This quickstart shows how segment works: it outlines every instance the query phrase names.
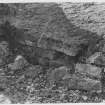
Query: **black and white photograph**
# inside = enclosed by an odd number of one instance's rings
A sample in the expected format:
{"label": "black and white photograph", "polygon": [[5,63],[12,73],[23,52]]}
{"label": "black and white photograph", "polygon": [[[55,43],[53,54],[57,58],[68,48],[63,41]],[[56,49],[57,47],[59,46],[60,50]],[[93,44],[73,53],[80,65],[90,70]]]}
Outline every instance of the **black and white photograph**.
{"label": "black and white photograph", "polygon": [[33,104],[40,103],[38,104],[51,103],[105,103],[105,2],[95,2],[41,2],[5,3],[0,3],[0,104]]}

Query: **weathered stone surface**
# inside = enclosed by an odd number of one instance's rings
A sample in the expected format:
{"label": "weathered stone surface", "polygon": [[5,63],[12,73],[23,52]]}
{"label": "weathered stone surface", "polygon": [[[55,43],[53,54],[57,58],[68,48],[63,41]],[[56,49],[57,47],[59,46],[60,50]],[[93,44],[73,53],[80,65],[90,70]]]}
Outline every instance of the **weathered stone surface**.
{"label": "weathered stone surface", "polygon": [[9,54],[9,52],[8,43],[6,41],[2,41],[0,44],[0,65],[6,64],[5,63],[6,58]]}
{"label": "weathered stone surface", "polygon": [[38,63],[39,65],[46,66],[46,67],[49,66],[49,59],[43,57],[39,57],[41,58],[38,58]]}
{"label": "weathered stone surface", "polygon": [[[83,30],[69,22],[68,21],[68,20],[63,12],[62,8],[57,4],[53,3],[47,3],[42,4],[38,3],[36,4],[18,4],[20,5],[14,4],[5,4],[7,5],[9,9],[9,14],[7,18],[7,15],[4,15],[4,18],[9,21],[11,25],[13,25],[18,29],[24,30],[23,36],[23,40],[27,40],[28,44],[31,45],[36,45],[45,49],[49,49],[54,50],[65,53],[67,55],[74,56],[82,49],[81,45],[86,45],[86,44],[94,41],[95,44],[97,39],[98,39],[95,34],[85,30]],[[30,43],[33,42],[34,44]],[[95,45],[94,43],[93,45]],[[13,12],[14,11],[16,12]],[[93,47],[94,49],[94,46]]]}
{"label": "weathered stone surface", "polygon": [[99,66],[105,66],[105,55],[102,54],[101,56],[97,57],[97,58],[94,63],[95,64]]}
{"label": "weathered stone surface", "polygon": [[44,72],[43,71],[42,67],[39,65],[37,65],[33,66],[35,65],[31,65],[26,68],[25,69],[25,74],[24,72],[25,76],[32,78],[37,77],[39,74],[40,73]]}
{"label": "weathered stone surface", "polygon": [[87,63],[90,63],[101,67],[104,66],[105,66],[105,55],[103,54],[101,53],[103,52],[96,52],[96,53],[92,55],[87,59]]}
{"label": "weathered stone surface", "polygon": [[58,67],[63,66],[67,66],[66,61],[62,59],[56,59],[58,60],[53,60],[49,61],[49,66],[52,67]]}
{"label": "weathered stone surface", "polygon": [[12,70],[15,70],[22,69],[26,66],[28,66],[28,63],[24,57],[20,55],[19,55],[15,58],[14,63],[10,64],[8,64],[8,68]]}
{"label": "weathered stone surface", "polygon": [[99,35],[103,35],[104,37],[105,33],[105,28],[104,30],[105,26],[104,24],[105,20],[105,3],[97,3],[99,2],[95,3],[91,2],[89,3],[62,3],[60,6],[63,8],[64,12],[69,20],[74,24],[79,27],[81,27],[81,29],[85,29],[90,31],[93,32],[97,33]]}
{"label": "weathered stone surface", "polygon": [[[38,44],[38,46],[47,49],[51,49],[66,53],[69,55],[74,55],[78,52],[78,48],[77,50],[72,48],[69,49],[69,44],[66,43],[71,42],[68,39],[68,37],[66,41],[66,37],[69,36],[67,27],[69,27],[68,23],[64,14],[61,8],[59,8],[57,4],[53,3],[49,3],[51,4],[24,4],[19,6],[13,5],[9,5],[10,9],[11,8],[14,6],[16,10],[16,17],[9,18],[9,20],[15,27],[20,28],[26,30],[26,35],[27,33],[31,36],[29,37],[33,36],[30,41],[37,40]],[[65,41],[65,45],[61,44]],[[53,39],[53,44],[52,42]],[[63,38],[64,36],[65,38]],[[69,39],[71,39],[70,37]],[[64,52],[63,50],[64,48]]]}
{"label": "weathered stone surface", "polygon": [[43,48],[35,48],[34,50],[35,56],[36,54],[38,58],[39,57],[46,58],[51,60],[54,59],[55,53],[55,51],[53,50],[46,50]]}
{"label": "weathered stone surface", "polygon": [[76,64],[76,69],[75,67],[76,71],[77,72],[81,73],[91,76],[98,78],[101,78],[101,71],[102,69],[96,66],[88,64]]}
{"label": "weathered stone surface", "polygon": [[75,75],[70,75],[69,78],[66,79],[66,77],[64,82],[66,87],[70,89],[78,89],[76,90],[80,89],[78,90],[84,90],[92,92],[101,92],[102,91],[101,88],[102,90],[101,82],[97,80],[95,80],[88,78],[80,76],[81,75],[73,74]]}
{"label": "weathered stone surface", "polygon": [[101,52],[97,52],[95,53],[89,57],[86,61],[88,63],[93,63],[94,64],[96,59],[102,54]]}
{"label": "weathered stone surface", "polygon": [[61,83],[65,88],[73,89],[80,90],[84,90],[92,92],[99,92],[103,91],[101,89],[102,85],[101,87],[101,82],[98,80],[91,79],[82,74],[77,73],[73,74],[69,74],[67,71],[67,68],[65,67],[60,67],[60,68],[53,70],[50,74],[48,79],[50,82],[50,86],[52,86],[54,82],[57,84]]}
{"label": "weathered stone surface", "polygon": [[60,83],[58,82],[62,81],[66,74],[67,75],[68,75],[68,71],[71,69],[66,67],[67,66],[62,66],[60,67],[55,69],[51,71],[49,71],[48,76],[48,80],[50,83],[50,85],[53,85],[53,82]]}
{"label": "weathered stone surface", "polygon": [[8,43],[6,41],[2,41],[0,44],[0,56],[4,56],[5,57],[9,55]]}

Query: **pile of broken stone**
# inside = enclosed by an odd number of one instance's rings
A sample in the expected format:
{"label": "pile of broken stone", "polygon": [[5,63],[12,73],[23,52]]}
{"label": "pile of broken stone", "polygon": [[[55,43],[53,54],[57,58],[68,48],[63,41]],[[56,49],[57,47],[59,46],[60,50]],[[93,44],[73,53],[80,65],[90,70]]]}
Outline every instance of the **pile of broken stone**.
{"label": "pile of broken stone", "polygon": [[[93,93],[101,93],[105,91],[104,86],[105,88],[105,82],[104,84],[105,76],[104,72],[105,72],[104,67],[105,63],[104,54],[101,53],[103,52],[96,52],[92,55],[86,60],[86,63],[76,63],[74,69],[74,73],[69,72],[72,71],[73,68],[72,68],[65,63],[67,59],[63,59],[64,61],[58,59],[58,62],[52,62],[55,55],[54,54],[56,53],[48,51],[44,51],[42,52],[43,57],[39,59],[39,65],[34,65],[29,63],[23,55],[20,55],[18,54],[14,56],[10,52],[8,43],[5,41],[1,41],[0,46],[0,89],[2,93],[2,89],[3,90],[7,92],[11,90],[8,90],[9,86],[12,87],[12,86],[15,82],[16,84],[20,83],[28,78],[32,79],[31,82],[37,78],[41,73],[46,75],[46,82],[43,87],[44,88],[46,87],[52,89],[55,85],[59,87],[60,86],[64,87],[65,89],[76,90],[80,90],[87,91],[92,94]],[[46,56],[48,57],[52,57],[50,59],[47,63],[50,62],[49,64],[49,68],[43,68],[46,64],[45,60],[44,62]],[[10,81],[11,83],[8,85],[6,87],[6,83],[8,83],[9,79],[9,78],[13,78]],[[27,86],[27,90],[29,86],[30,87],[31,89],[31,85],[34,83],[30,83],[28,87],[28,84]],[[54,64],[58,65],[57,67],[53,67],[52,65],[56,65]],[[33,84],[36,85],[36,83]],[[13,84],[11,84],[12,83],[13,81]]]}
{"label": "pile of broken stone", "polygon": [[[72,75],[70,72],[71,68],[65,65],[55,68],[54,67],[51,71],[50,69],[48,74],[47,72],[47,79],[50,85],[50,87],[53,86],[53,83],[60,84],[58,83],[62,83],[65,88],[73,89],[78,90],[85,90],[91,92],[99,92],[97,93],[103,92],[105,91],[104,88],[104,69],[105,62],[104,55],[100,52],[96,52],[96,53],[89,57],[86,62],[88,63],[86,64],[79,63],[75,64],[75,71]],[[22,72],[22,69],[24,73],[23,74],[17,81],[17,82],[21,81],[22,78],[27,75],[31,77],[33,74],[35,78],[36,77],[39,75],[37,74],[43,71],[40,65],[33,65],[28,62],[22,55],[16,55],[13,59],[11,63],[8,63],[6,64],[9,54],[9,52],[8,43],[4,41],[3,40],[0,44],[0,67],[1,65],[0,72],[1,72],[0,74],[1,78],[4,74],[3,73],[4,71],[8,72],[12,74],[14,74],[14,72],[18,71]],[[4,70],[4,68],[5,66],[6,70]],[[32,73],[29,72],[32,71]]]}
{"label": "pile of broken stone", "polygon": [[[62,86],[67,89],[74,90],[83,90],[87,91],[91,93],[100,93],[105,91],[104,88],[105,75],[104,72],[105,61],[104,48],[100,51],[96,52],[87,58],[85,63],[79,62],[77,59],[76,63],[74,63],[74,59],[76,55],[79,51],[82,48],[77,45],[84,44],[88,39],[91,48],[89,49],[93,49],[92,45],[96,46],[96,42],[95,44],[93,44],[94,36],[91,40],[92,35],[94,34],[80,29],[76,27],[67,20],[61,8],[59,8],[57,4],[53,4],[48,6],[48,4],[43,5],[41,4],[37,6],[37,4],[34,5],[30,4],[23,4],[25,5],[16,6],[18,12],[17,16],[9,17],[9,20],[11,25],[9,25],[9,30],[11,26],[13,23],[17,30],[18,29],[23,29],[27,34],[27,30],[29,35],[25,38],[25,42],[21,39],[23,38],[18,39],[19,43],[23,44],[27,44],[28,47],[24,46],[25,47],[21,46],[23,50],[18,49],[19,53],[13,54],[10,50],[9,45],[7,41],[0,41],[0,90],[7,94],[7,93],[10,94],[10,98],[15,99],[17,91],[20,89],[19,102],[23,98],[22,93],[24,90],[20,88],[28,88],[26,90],[30,91],[30,87],[32,89],[31,90],[38,89],[47,87],[47,91],[49,87],[49,89],[53,89],[54,86],[58,87]],[[41,39],[39,46],[40,48],[33,46],[33,43],[29,43],[32,42],[30,41],[35,42],[34,39],[38,39],[40,34],[41,34],[42,37],[44,32],[45,35]],[[42,82],[41,86],[39,86],[40,84],[38,80],[40,77]],[[21,34],[24,36],[24,33],[16,33],[21,36]],[[13,38],[9,38],[9,42],[13,40]],[[31,85],[35,85],[34,89],[31,87],[34,87]],[[15,6],[10,4],[10,7]],[[5,28],[4,32],[8,31]],[[49,22],[48,26],[45,25]],[[41,75],[44,75],[42,79]],[[9,34],[10,33],[6,33],[6,35]],[[46,80],[44,83],[44,79]],[[50,50],[46,50],[49,49],[50,47]],[[75,37],[72,36],[77,36]],[[32,52],[30,51],[33,50]],[[62,52],[60,53],[57,52]],[[26,95],[27,96],[28,92]],[[14,96],[12,95],[15,94]]]}

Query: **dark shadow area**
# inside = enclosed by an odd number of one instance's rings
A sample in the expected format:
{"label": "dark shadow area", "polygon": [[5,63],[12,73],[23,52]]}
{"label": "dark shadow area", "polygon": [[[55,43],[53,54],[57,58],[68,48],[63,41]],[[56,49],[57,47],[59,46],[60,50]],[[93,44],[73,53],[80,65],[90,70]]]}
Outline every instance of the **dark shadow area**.
{"label": "dark shadow area", "polygon": [[23,39],[22,34],[24,34],[24,33],[22,29],[18,29],[14,26],[12,26],[7,20],[5,23],[0,25],[0,29],[2,30],[2,35],[0,37],[1,42],[3,40],[8,42],[9,44],[9,46],[10,50],[14,51],[15,49],[20,47],[22,45],[19,43],[20,42],[18,41]]}

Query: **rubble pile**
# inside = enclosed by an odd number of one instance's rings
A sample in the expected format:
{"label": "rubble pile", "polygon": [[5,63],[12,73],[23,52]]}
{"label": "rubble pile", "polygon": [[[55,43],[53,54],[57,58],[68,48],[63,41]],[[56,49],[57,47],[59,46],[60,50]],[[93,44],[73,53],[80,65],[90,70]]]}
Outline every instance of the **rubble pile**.
{"label": "rubble pile", "polygon": [[[104,47],[105,43],[104,39],[103,34],[99,35],[99,33],[95,31],[87,30],[82,26],[87,23],[81,20],[80,22],[83,22],[83,25],[77,22],[78,18],[71,18],[75,14],[79,16],[83,12],[91,12],[86,10],[88,9],[86,8],[95,9],[91,6],[98,8],[98,4],[93,4],[89,5],[83,5],[75,4],[76,8],[73,3],[69,4],[43,3],[44,4],[37,3],[29,4],[0,4],[0,10],[2,14],[0,16],[0,91],[2,96],[6,98],[8,97],[10,101],[9,102],[7,98],[8,103],[52,103],[54,102],[59,103],[64,102],[62,103],[71,102],[102,102],[104,97],[105,87],[105,56]],[[67,9],[71,15],[70,18],[67,11],[64,11]],[[77,8],[79,8],[80,13],[77,12]],[[89,27],[89,24],[86,25]],[[84,11],[81,10],[84,9]]]}

